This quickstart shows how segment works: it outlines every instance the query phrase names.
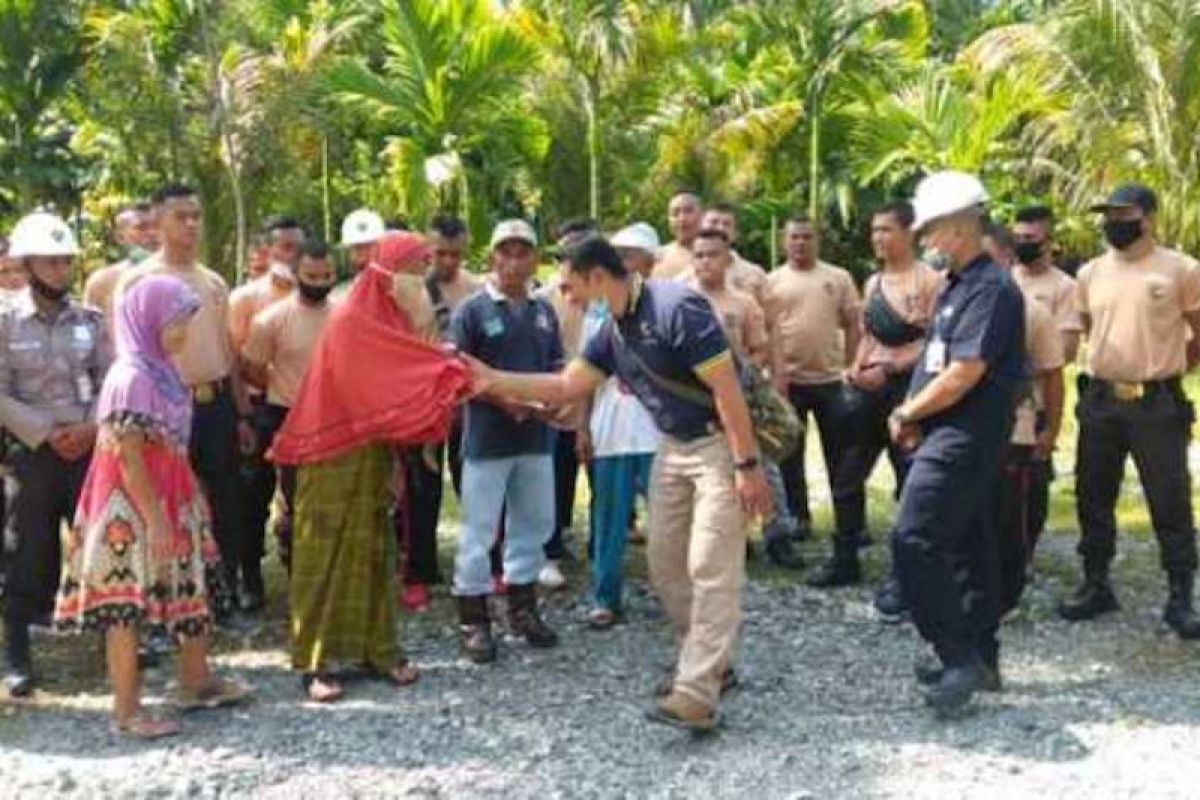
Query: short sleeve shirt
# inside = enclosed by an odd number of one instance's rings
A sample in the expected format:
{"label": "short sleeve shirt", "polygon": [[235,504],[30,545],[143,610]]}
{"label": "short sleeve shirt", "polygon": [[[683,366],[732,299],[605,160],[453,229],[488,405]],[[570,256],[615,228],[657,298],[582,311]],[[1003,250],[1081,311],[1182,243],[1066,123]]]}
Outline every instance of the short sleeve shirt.
{"label": "short sleeve shirt", "polygon": [[[606,375],[619,377],[641,402],[662,432],[677,439],[690,441],[717,431],[717,418],[714,408],[687,399],[665,388],[662,379],[690,387],[693,391],[708,392],[698,375],[731,356],[728,341],[710,304],[705,298],[678,281],[653,279],[635,283],[630,308],[620,320],[609,319],[595,336],[587,342],[581,358]],[[657,381],[647,370],[658,376]]]}
{"label": "short sleeve shirt", "polygon": [[764,297],[764,308],[769,328],[789,382],[800,385],[820,385],[838,381],[847,363],[843,330],[857,324],[861,309],[859,294],[852,277],[846,270],[819,261],[810,268],[802,269],[786,264],[769,274]]}
{"label": "short sleeve shirt", "polygon": [[[460,350],[495,368],[511,372],[543,373],[556,371],[562,367],[564,359],[557,319],[550,305],[543,299],[509,300],[489,285],[461,304],[453,316],[451,326],[454,342]],[[487,459],[550,453],[553,431],[544,423],[531,419],[518,422],[499,407],[482,400],[471,400],[466,411],[463,446],[464,458]]]}
{"label": "short sleeve shirt", "polygon": [[1037,425],[1037,414],[1044,409],[1044,402],[1037,379],[1039,375],[1064,368],[1065,358],[1061,332],[1049,308],[1025,293],[1025,340],[1032,380],[1029,392],[1024,392],[1017,405],[1014,418],[1014,425],[1011,442],[1018,445],[1032,445],[1036,443]]}
{"label": "short sleeve shirt", "polygon": [[1054,266],[1042,271],[1034,272],[1019,264],[1013,267],[1012,276],[1022,291],[1027,301],[1032,300],[1041,304],[1050,312],[1052,320],[1061,333],[1076,333],[1083,330],[1078,308],[1076,280]]}
{"label": "short sleeve shirt", "polygon": [[909,394],[916,395],[952,362],[982,360],[987,364],[984,376],[958,403],[924,420],[923,427],[928,431],[944,426],[958,428],[973,436],[981,445],[997,446],[1010,435],[1016,393],[1028,376],[1025,342],[1025,312],[1022,294],[1010,277],[986,256],[980,256],[960,271],[948,274],[946,290],[939,297],[926,347],[915,368]]}
{"label": "short sleeve shirt", "polygon": [[767,339],[764,316],[760,307],[751,295],[729,287],[717,292],[706,292],[693,282],[692,288],[709,300],[726,336],[732,351],[740,360],[762,366],[766,361]]}
{"label": "short sleeve shirt", "polygon": [[1077,282],[1079,310],[1091,320],[1088,335],[1088,364],[1094,377],[1111,381],[1144,382],[1181,376],[1187,370],[1186,347],[1189,331],[1186,315],[1200,310],[1200,267],[1195,260],[1179,252],[1162,247],[1156,247],[1141,258],[1130,258],[1112,250],[1085,265],[1080,271]]}
{"label": "short sleeve shirt", "polygon": [[733,252],[733,261],[728,271],[727,280],[730,287],[751,295],[755,301],[761,305],[764,300],[767,278],[767,274],[761,266],[745,259],[739,253]]}
{"label": "short sleeve shirt", "polygon": [[673,279],[685,281],[691,278],[694,270],[694,258],[690,249],[677,242],[672,242],[661,249],[652,273],[652,277],[658,279]]}

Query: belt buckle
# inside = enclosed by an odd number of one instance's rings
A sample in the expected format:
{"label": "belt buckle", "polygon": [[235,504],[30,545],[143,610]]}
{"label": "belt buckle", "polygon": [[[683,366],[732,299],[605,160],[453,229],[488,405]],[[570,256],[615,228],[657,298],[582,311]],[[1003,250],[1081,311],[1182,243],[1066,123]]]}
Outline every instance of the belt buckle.
{"label": "belt buckle", "polygon": [[193,399],[196,403],[202,405],[211,403],[215,398],[215,392],[211,383],[206,383],[194,387],[192,391]]}
{"label": "belt buckle", "polygon": [[1140,401],[1144,396],[1144,384],[1139,382],[1126,382],[1114,381],[1112,384],[1112,391],[1114,398],[1120,402],[1126,403]]}

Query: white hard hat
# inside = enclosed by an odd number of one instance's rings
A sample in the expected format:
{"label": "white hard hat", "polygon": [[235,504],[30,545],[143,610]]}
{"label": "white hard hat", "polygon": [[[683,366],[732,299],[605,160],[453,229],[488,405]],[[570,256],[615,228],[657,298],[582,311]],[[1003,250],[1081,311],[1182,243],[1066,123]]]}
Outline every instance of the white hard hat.
{"label": "white hard hat", "polygon": [[972,175],[955,171],[944,171],[930,174],[919,183],[914,194],[913,203],[915,215],[913,230],[918,232],[931,221],[949,216],[977,207],[982,208],[989,199],[986,191],[979,179]]}
{"label": "white hard hat", "polygon": [[537,248],[537,237],[535,231],[529,223],[521,219],[510,219],[498,223],[494,229],[490,241],[489,250],[495,249],[499,245],[505,242],[514,240],[524,242],[532,247]]}
{"label": "white hard hat", "polygon": [[343,221],[341,233],[341,244],[346,247],[363,244],[370,244],[379,240],[385,234],[385,227],[382,217],[377,213],[365,208],[354,211],[347,215]]}
{"label": "white hard hat", "polygon": [[8,255],[14,258],[20,258],[30,256],[43,256],[52,257],[77,255],[79,251],[75,236],[69,226],[59,216],[46,212],[34,212],[22,218],[12,230]]}
{"label": "white hard hat", "polygon": [[644,222],[636,222],[620,230],[613,235],[610,241],[613,247],[618,248],[641,250],[652,256],[657,255],[660,248],[660,239],[655,229],[650,225]]}

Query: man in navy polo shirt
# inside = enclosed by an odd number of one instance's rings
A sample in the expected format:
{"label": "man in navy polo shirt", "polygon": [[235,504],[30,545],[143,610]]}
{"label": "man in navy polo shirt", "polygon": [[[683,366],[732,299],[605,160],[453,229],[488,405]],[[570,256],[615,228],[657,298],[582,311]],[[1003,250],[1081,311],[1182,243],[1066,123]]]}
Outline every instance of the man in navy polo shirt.
{"label": "man in navy polo shirt", "polygon": [[[762,469],[746,403],[725,335],[708,301],[678,281],[644,280],[628,272],[612,244],[592,237],[571,252],[566,280],[572,293],[607,307],[611,314],[575,361],[559,374],[535,376],[499,371],[474,360],[476,390],[490,394],[560,404],[588,397],[609,375],[617,375],[640,400],[664,435],[655,459],[650,486],[650,530],[648,557],[652,581],[672,625],[679,647],[678,665],[650,716],[653,720],[700,731],[714,728],[720,694],[733,683],[730,667],[741,617],[740,594],[743,585],[747,515],[769,513],[772,497]],[[712,399],[704,404],[684,396],[695,393]]]}
{"label": "man in navy polo shirt", "polygon": [[[455,566],[454,590],[459,603],[461,644],[464,656],[477,663],[491,662],[497,657],[486,602],[492,588],[489,554],[503,513],[507,514],[503,561],[511,629],[535,647],[555,646],[558,637],[538,616],[535,583],[544,564],[543,547],[555,528],[555,505],[552,431],[542,420],[548,410],[533,404],[512,401],[496,393],[478,395],[467,407],[463,440],[462,523]],[[492,273],[483,289],[461,304],[451,320],[452,335],[459,351],[491,366],[520,373],[553,371],[562,367],[563,353],[557,320],[549,302],[529,296],[530,280],[536,265],[536,235],[524,220],[508,220],[496,226],[490,245]]]}
{"label": "man in navy polo shirt", "polygon": [[931,258],[946,262],[948,283],[938,302],[924,352],[915,368],[908,398],[892,414],[888,422],[895,442],[916,452],[902,492],[893,545],[897,574],[920,635],[933,645],[942,667],[919,670],[918,679],[931,685],[925,699],[940,714],[964,706],[978,689],[998,688],[999,552],[995,527],[987,506],[1004,446],[1010,434],[1017,389],[1027,376],[1024,339],[1024,306],[1020,291],[1006,273],[985,255],[982,245],[985,190],[976,178],[958,172],[932,174],[918,186],[914,202],[917,228]]}

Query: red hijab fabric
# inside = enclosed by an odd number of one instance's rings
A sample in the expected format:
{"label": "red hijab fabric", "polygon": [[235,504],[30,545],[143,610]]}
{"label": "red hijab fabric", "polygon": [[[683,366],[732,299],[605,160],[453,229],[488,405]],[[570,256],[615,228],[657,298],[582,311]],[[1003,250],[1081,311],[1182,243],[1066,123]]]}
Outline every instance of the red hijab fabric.
{"label": "red hijab fabric", "polygon": [[469,394],[469,369],[460,361],[414,335],[412,325],[396,304],[393,293],[393,275],[425,263],[427,248],[423,238],[413,233],[394,233],[381,239],[379,263],[371,264],[358,277],[349,295],[331,314],[309,366],[295,402],[272,445],[271,458],[282,465],[305,465],[325,461],[376,441],[398,445],[434,443],[446,438],[456,405]]}

